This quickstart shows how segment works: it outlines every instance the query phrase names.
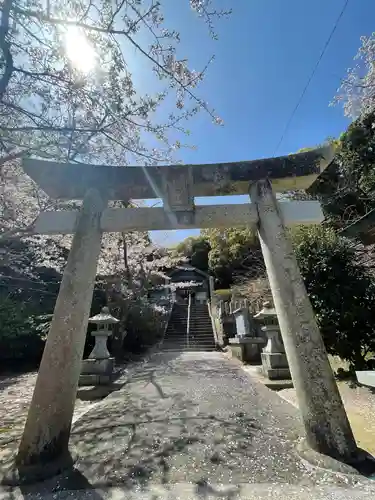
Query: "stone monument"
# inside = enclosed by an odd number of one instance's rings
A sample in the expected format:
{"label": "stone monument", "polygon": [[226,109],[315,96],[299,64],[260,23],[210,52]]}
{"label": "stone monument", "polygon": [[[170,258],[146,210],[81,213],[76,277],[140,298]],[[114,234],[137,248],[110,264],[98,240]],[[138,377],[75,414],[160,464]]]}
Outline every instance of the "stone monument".
{"label": "stone monument", "polygon": [[257,335],[256,327],[250,323],[249,311],[247,307],[241,307],[233,311],[233,315],[235,319],[237,333],[235,337],[229,339],[229,343],[232,354],[243,362],[255,363],[260,361],[261,350],[265,344],[265,339]]}

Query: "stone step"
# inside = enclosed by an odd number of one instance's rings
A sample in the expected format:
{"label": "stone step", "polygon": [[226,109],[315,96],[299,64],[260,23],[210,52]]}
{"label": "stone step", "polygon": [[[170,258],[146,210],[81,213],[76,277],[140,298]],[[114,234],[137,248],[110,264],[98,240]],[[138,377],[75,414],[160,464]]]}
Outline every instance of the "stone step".
{"label": "stone step", "polygon": [[207,331],[209,330],[203,331],[191,330],[189,333],[189,335],[193,335],[201,337],[201,336],[204,337],[209,336],[213,337],[214,336],[212,331]]}
{"label": "stone step", "polygon": [[[215,342],[214,341],[214,337],[212,336],[202,337],[190,336],[189,339],[190,342],[209,343]],[[165,342],[169,341],[174,342],[181,342],[183,343],[187,341],[187,339],[186,335],[184,336],[169,336],[171,337],[166,336],[164,339]]]}
{"label": "stone step", "polygon": [[169,342],[178,342],[182,343],[186,342],[186,336],[184,337],[166,337],[164,340],[164,341]]}
{"label": "stone step", "polygon": [[186,344],[182,344],[170,342],[166,343],[164,343],[160,346],[163,348],[191,348],[212,349],[216,348],[214,343],[206,344],[196,344],[192,343]]}
{"label": "stone step", "polygon": [[165,348],[167,349],[162,349],[163,352],[187,353],[190,352],[211,352],[215,351],[215,348]]}
{"label": "stone step", "polygon": [[[189,338],[189,343],[193,345],[211,345],[215,344],[214,339],[208,339],[200,340]],[[168,339],[164,339],[164,343],[170,343],[182,345],[187,344],[187,339],[174,339],[170,338]]]}

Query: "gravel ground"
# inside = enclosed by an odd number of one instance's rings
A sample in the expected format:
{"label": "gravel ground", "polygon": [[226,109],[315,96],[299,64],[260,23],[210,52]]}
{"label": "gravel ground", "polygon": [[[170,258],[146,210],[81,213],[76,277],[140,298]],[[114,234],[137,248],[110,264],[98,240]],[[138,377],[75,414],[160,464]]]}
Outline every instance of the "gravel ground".
{"label": "gravel ground", "polygon": [[[366,450],[375,456],[375,395],[374,391],[366,387],[354,386],[349,382],[339,380],[338,384],[339,390],[347,412],[358,446]],[[297,406],[297,399],[294,389],[284,389],[279,391],[279,395]]]}
{"label": "gravel ground", "polygon": [[[136,366],[118,381],[121,388],[91,408],[76,407],[78,411],[84,411],[72,427],[71,444],[78,453],[78,461],[74,470],[39,484],[16,490],[0,490],[0,498],[55,498],[119,499],[126,498],[196,498],[201,500],[212,498],[291,498],[330,498],[334,499],[375,498],[375,491],[371,482],[359,476],[336,475],[322,469],[317,470],[300,460],[294,448],[303,435],[297,409],[247,374],[236,364],[219,353],[157,353],[146,362]],[[14,403],[14,413],[25,414],[24,396],[20,404]],[[186,496],[177,493],[180,487],[186,488]],[[235,486],[238,495],[228,492]],[[229,488],[225,494],[218,485]]]}
{"label": "gravel ground", "polygon": [[[0,376],[0,460],[9,444],[20,439],[27,415],[32,396],[37,374],[35,371],[20,375]],[[88,409],[93,404],[89,401],[82,401],[77,398],[74,417],[76,418]]]}
{"label": "gravel ground", "polygon": [[368,482],[360,476],[340,476],[310,467],[301,461],[295,451],[296,444],[303,436],[297,409],[248,375],[239,367],[220,353],[156,353],[147,363],[134,370],[122,388],[113,393],[82,416],[73,427],[71,442],[79,457],[75,470],[33,487],[23,488],[24,493],[64,492],[90,488],[117,487],[146,491],[152,487],[172,487],[179,484],[214,485],[266,484],[293,485],[300,488],[294,491],[318,487],[346,487],[363,488]]}
{"label": "gravel ground", "polygon": [[151,485],[140,490],[131,490],[119,487],[68,491],[58,491],[41,495],[37,494],[25,494],[19,489],[10,493],[0,492],[0,500],[124,500],[215,500],[219,499],[228,500],[348,500],[374,500],[374,492],[370,490],[356,490],[352,488],[324,487],[314,487],[294,486],[282,484],[252,484],[209,486],[205,488],[200,485],[188,483],[180,483],[172,485]]}

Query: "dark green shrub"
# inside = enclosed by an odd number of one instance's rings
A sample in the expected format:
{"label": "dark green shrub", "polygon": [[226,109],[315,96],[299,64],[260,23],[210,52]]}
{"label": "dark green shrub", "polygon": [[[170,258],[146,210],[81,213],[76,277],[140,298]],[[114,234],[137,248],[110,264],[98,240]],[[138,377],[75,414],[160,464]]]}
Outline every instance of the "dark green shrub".
{"label": "dark green shrub", "polygon": [[375,352],[375,287],[373,278],[366,267],[357,261],[355,250],[348,240],[340,237],[331,229],[320,226],[299,227],[291,232],[297,258],[321,331],[328,352],[348,361],[357,368],[362,368],[366,366],[366,358],[371,351]]}

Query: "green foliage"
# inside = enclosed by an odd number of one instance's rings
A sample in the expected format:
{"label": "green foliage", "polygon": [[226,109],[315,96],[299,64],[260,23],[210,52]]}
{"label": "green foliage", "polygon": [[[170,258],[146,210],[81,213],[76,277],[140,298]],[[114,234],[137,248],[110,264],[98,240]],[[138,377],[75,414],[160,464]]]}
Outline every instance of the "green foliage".
{"label": "green foliage", "polygon": [[1,256],[0,263],[0,354],[1,365],[16,369],[18,365],[36,365],[39,361],[43,351],[45,338],[48,331],[50,318],[48,316],[53,310],[61,279],[60,266],[64,265],[67,252],[65,248],[59,246],[53,240],[34,238],[22,240],[0,240],[0,247]]}
{"label": "green foliage", "polygon": [[211,248],[209,243],[207,239],[202,236],[197,237],[191,237],[187,238],[182,242],[176,246],[175,250],[177,254],[182,255],[188,259],[190,264],[194,267],[203,271],[207,273],[209,268],[209,253]]}
{"label": "green foliage", "polygon": [[[358,189],[360,193],[365,193],[369,194],[375,190],[375,175],[374,171],[375,159],[375,111],[362,117],[351,124],[346,132],[340,136],[341,144],[338,155],[338,159],[344,168],[345,176],[350,187]],[[373,196],[370,200],[373,201]]]}
{"label": "green foliage", "polygon": [[[328,352],[339,356],[358,368],[366,367],[365,358],[367,353],[375,351],[374,321],[375,317],[375,283],[367,268],[358,262],[356,252],[349,241],[338,236],[333,229],[326,226],[301,226],[290,230],[296,255]],[[202,231],[202,237],[207,239],[210,245],[209,262],[210,270],[216,277],[218,282],[230,284],[235,272],[242,281],[242,288],[255,278],[264,276],[264,267],[257,239],[254,233],[249,230],[230,229],[225,231],[219,230]],[[227,287],[214,292],[219,299],[229,300],[231,292]]]}
{"label": "green foliage", "polygon": [[0,301],[0,322],[1,326],[0,333],[0,357],[3,363],[26,361],[31,363],[36,362],[40,359],[44,345],[44,332],[38,329],[39,323],[37,319],[30,316],[30,310],[12,298],[7,298]]}
{"label": "green foliage", "polygon": [[[295,152],[297,153],[301,153],[310,151],[315,149],[315,147],[304,147],[299,149]],[[294,154],[293,152],[292,154]]]}
{"label": "green foliage", "polygon": [[209,243],[211,249],[209,255],[209,270],[215,277],[217,286],[227,288],[232,284],[235,274],[253,268],[255,275],[258,271],[258,265],[262,260],[259,242],[255,232],[248,228],[235,228],[226,230],[216,229],[202,230],[202,236],[206,238]]}
{"label": "green foliage", "polygon": [[128,312],[125,321],[126,336],[123,343],[123,351],[137,354],[143,352],[153,345],[160,339],[162,334],[161,327],[163,324],[163,317],[167,311],[162,309],[156,310],[151,308],[148,302],[137,299],[139,300],[132,300],[130,304],[128,304]]}
{"label": "green foliage", "polygon": [[262,260],[259,242],[255,232],[247,228],[213,229],[202,230],[201,235],[197,238],[187,238],[177,246],[175,250],[177,254],[187,257],[191,265],[211,274],[215,277],[216,286],[226,289],[230,287],[236,274],[252,268],[256,278],[263,270],[263,266],[259,264]]}
{"label": "green foliage", "polygon": [[227,300],[231,299],[232,295],[232,290],[230,289],[216,289],[214,293],[218,300]]}
{"label": "green foliage", "polygon": [[356,120],[350,125],[345,133],[341,134],[340,139],[335,141],[337,152],[334,163],[323,175],[315,190],[322,203],[327,220],[334,228],[342,228],[362,216],[375,207],[375,113],[375,111]]}
{"label": "green foliage", "polygon": [[347,360],[357,368],[363,368],[365,364],[365,357],[368,352],[375,350],[374,320],[375,316],[375,288],[373,280],[365,267],[357,262],[355,252],[347,240],[340,237],[331,229],[320,226],[298,227],[291,231],[292,238],[299,266],[322,333],[327,350],[331,354],[339,355],[343,359]]}

